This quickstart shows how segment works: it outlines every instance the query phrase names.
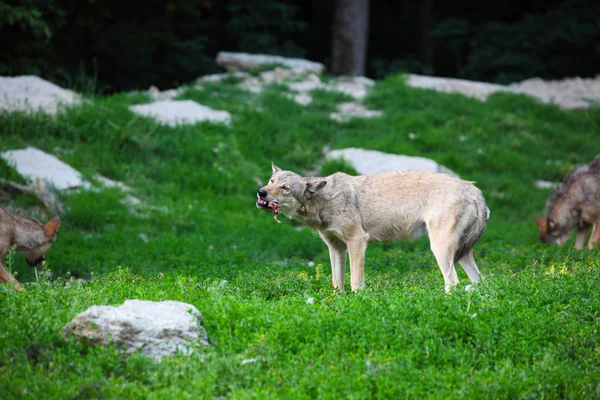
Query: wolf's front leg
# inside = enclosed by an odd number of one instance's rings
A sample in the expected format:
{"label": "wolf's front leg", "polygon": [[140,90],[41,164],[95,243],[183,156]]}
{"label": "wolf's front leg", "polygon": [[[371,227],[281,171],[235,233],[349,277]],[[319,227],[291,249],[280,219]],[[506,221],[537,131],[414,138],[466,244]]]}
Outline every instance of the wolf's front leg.
{"label": "wolf's front leg", "polygon": [[335,237],[319,232],[321,237],[328,246],[332,271],[332,282],[334,287],[340,291],[344,291],[346,256],[347,248],[345,243],[341,240]]}
{"label": "wolf's front leg", "polygon": [[20,284],[8,270],[0,258],[0,282],[3,283],[12,283],[14,290],[18,290],[17,291],[21,290]]}
{"label": "wolf's front leg", "polygon": [[576,235],[575,246],[576,249],[584,249],[587,236],[591,228],[591,225],[587,224],[586,224],[581,227],[577,229]]}
{"label": "wolf's front leg", "polygon": [[350,258],[351,287],[353,291],[361,289],[364,287],[364,270],[365,254],[369,237],[368,233],[362,232],[350,236],[347,240],[347,245]]}

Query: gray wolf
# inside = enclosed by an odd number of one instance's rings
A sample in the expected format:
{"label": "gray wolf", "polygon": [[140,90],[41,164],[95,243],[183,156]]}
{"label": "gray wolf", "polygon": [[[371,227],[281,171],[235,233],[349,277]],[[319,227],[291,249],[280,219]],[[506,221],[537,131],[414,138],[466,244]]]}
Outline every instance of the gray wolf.
{"label": "gray wolf", "polygon": [[572,231],[576,229],[576,238],[575,245],[576,249],[583,249],[590,230],[592,230],[587,247],[591,250],[600,244],[600,155],[597,155],[589,165],[580,166],[567,175],[549,201],[547,216],[539,216],[535,218],[539,233],[539,240],[546,243],[555,243],[561,246],[567,241]]}
{"label": "gray wolf", "polygon": [[480,281],[480,273],[473,257],[472,249],[483,233],[490,214],[481,191],[471,183],[445,174],[410,170],[370,175],[351,176],[341,172],[325,177],[303,177],[290,171],[285,171],[272,163],[272,175],[268,184],[258,190],[256,206],[260,209],[271,210],[276,215],[280,212],[315,229],[328,247],[332,269],[332,281],[335,288],[343,291],[346,260],[346,252],[350,256],[351,290],[363,289],[365,253],[368,243],[398,239],[411,239],[427,232],[430,240],[430,246],[444,278],[446,292],[459,283],[454,263],[459,262],[473,284]]}
{"label": "gray wolf", "polygon": [[1,207],[0,208],[0,282],[5,283],[12,283],[14,290],[20,290],[20,284],[7,269],[2,260],[14,245],[16,247],[16,251],[24,254],[28,265],[43,270],[43,262],[45,258],[45,254],[51,246],[56,237],[56,234],[60,224],[60,218],[58,215],[53,218],[47,223],[43,224],[29,217],[22,213],[16,214],[12,213]]}

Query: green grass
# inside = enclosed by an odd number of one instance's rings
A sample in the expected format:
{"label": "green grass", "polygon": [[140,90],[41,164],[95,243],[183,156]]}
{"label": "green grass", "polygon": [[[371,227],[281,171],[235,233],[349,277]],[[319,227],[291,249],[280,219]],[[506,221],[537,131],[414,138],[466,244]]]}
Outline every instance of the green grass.
{"label": "green grass", "polygon": [[[57,155],[91,179],[96,173],[128,184],[143,204],[131,206],[126,194],[116,189],[82,191],[63,195],[69,210],[64,214],[57,241],[46,257],[54,278],[26,285],[26,292],[0,291],[0,393],[2,398],[138,398],[142,399],[191,398],[600,398],[599,252],[573,250],[573,238],[563,249],[538,243],[534,216],[542,213],[550,192],[534,189],[536,179],[558,181],[575,165],[589,162],[598,152],[599,109],[566,112],[522,96],[499,94],[482,103],[466,97],[408,88],[399,75],[378,83],[366,102],[370,108],[385,110],[382,118],[336,123],[327,117],[346,96],[316,90],[314,103],[304,108],[288,98],[276,85],[257,96],[238,90],[234,81],[186,90],[181,97],[233,113],[232,127],[208,124],[171,128],[131,114],[127,106],[150,101],[142,94],[91,98],[91,103],[58,116],[0,114],[0,149],[34,146]],[[359,293],[332,291],[327,250],[316,234],[283,217],[281,225],[254,207],[256,189],[270,176],[270,162],[299,172],[321,168],[325,173],[352,168],[340,160],[322,164],[322,148],[360,147],[432,158],[480,186],[492,212],[488,227],[474,253],[486,280],[471,293],[462,290],[468,278],[459,270],[462,286],[450,296],[443,294],[443,281],[425,238],[416,241],[372,244],[367,251],[366,289]],[[117,305],[132,299],[188,301],[201,311],[213,348],[188,356],[173,356],[156,363],[141,356],[125,357],[114,348],[91,348],[61,339],[61,327],[92,304]],[[19,254],[5,259],[21,282],[34,282],[36,277]],[[13,203],[42,220],[51,217],[29,198],[16,197]],[[1,176],[16,181],[16,173],[0,161]],[[92,278],[84,284],[71,281],[71,276]]]}

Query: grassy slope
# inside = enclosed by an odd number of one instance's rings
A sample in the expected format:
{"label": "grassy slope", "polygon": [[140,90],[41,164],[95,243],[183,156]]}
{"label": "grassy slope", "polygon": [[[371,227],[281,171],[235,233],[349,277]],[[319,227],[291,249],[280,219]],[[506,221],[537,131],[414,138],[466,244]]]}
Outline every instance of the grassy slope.
{"label": "grassy slope", "polygon": [[[457,95],[442,94],[405,87],[400,77],[391,77],[378,84],[366,103],[385,112],[384,118],[337,124],[327,116],[345,96],[318,91],[315,103],[305,108],[292,102],[276,87],[255,98],[228,84],[187,91],[184,96],[215,108],[227,109],[236,117],[231,128],[207,124],[172,129],[132,115],[126,106],[149,101],[142,95],[101,98],[59,117],[0,115],[0,149],[33,146],[52,152],[90,177],[97,173],[127,183],[144,202],[158,207],[137,206],[131,214],[120,191],[83,192],[66,196],[69,208],[48,261],[57,278],[53,284],[30,285],[25,293],[0,292],[0,390],[8,398],[129,397],[133,398],[280,397],[300,398],[481,397],[600,397],[600,349],[597,329],[600,298],[595,287],[600,278],[598,253],[574,251],[570,242],[564,249],[537,244],[533,217],[543,211],[548,192],[534,189],[535,179],[558,180],[575,165],[587,162],[598,152],[599,110],[568,112],[519,96],[499,94],[482,103]],[[265,181],[270,174],[270,162],[295,171],[317,167],[324,144],[336,148],[355,146],[433,158],[468,179],[478,182],[493,213],[488,228],[474,254],[487,280],[471,294],[459,289],[453,296],[443,295],[443,281],[424,238],[415,243],[371,244],[367,256],[367,289],[360,293],[333,293],[326,249],[315,234],[285,219],[281,225],[253,207],[258,180]],[[184,300],[201,309],[214,348],[204,356],[174,357],[157,364],[140,357],[124,358],[113,349],[87,349],[61,340],[60,328],[74,316],[93,304],[120,304],[127,298]],[[19,254],[8,260],[22,282],[36,279]],[[91,282],[64,287],[63,276],[94,276]],[[33,200],[19,197],[14,205],[30,206]],[[0,174],[14,176],[14,172],[0,162]],[[241,366],[241,360],[253,358],[257,361]]]}

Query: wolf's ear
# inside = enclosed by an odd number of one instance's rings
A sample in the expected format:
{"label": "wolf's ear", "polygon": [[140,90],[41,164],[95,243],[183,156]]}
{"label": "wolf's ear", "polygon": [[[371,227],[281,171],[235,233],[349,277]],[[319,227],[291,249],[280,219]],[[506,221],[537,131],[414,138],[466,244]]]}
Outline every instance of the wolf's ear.
{"label": "wolf's ear", "polygon": [[272,172],[274,173],[282,171],[282,169],[278,167],[272,162]]}
{"label": "wolf's ear", "polygon": [[310,198],[313,196],[321,189],[325,186],[327,182],[323,180],[324,181],[312,182],[308,182],[304,193],[305,198]]}
{"label": "wolf's ear", "polygon": [[538,216],[534,218],[540,232],[545,234],[545,233],[547,230],[547,219],[541,216]]}
{"label": "wolf's ear", "polygon": [[57,215],[56,216],[52,218],[49,222],[44,225],[44,230],[46,234],[50,237],[54,237],[56,234],[58,230],[60,223],[60,217],[61,216]]}

